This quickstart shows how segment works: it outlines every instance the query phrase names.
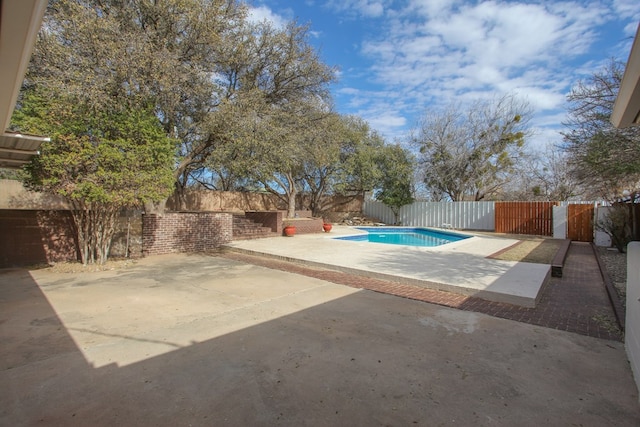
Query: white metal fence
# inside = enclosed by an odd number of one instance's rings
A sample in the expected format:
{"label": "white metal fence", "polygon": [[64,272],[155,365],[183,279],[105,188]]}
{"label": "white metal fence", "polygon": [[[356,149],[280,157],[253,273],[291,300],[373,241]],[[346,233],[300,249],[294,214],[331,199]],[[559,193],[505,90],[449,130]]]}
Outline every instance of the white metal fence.
{"label": "white metal fence", "polygon": [[[400,225],[416,227],[436,227],[491,231],[495,230],[495,207],[494,202],[416,202],[410,205],[403,206],[400,210],[398,220]],[[378,219],[387,224],[393,224],[395,219],[392,210],[381,202],[373,201],[366,201],[363,208],[365,215]]]}
{"label": "white metal fence", "polygon": [[[471,202],[415,202],[410,205],[403,206],[400,210],[398,219],[399,225],[415,227],[426,227],[453,228],[463,230],[495,231],[495,205],[493,201],[483,202],[469,201]],[[595,202],[561,202],[559,206],[555,206],[553,215],[554,237],[564,239],[567,235],[567,204],[591,204]],[[392,210],[381,202],[375,201],[365,201],[363,209],[364,214],[387,224],[394,224],[395,218]],[[595,230],[595,241],[598,246],[609,246],[611,241],[605,233]],[[595,220],[600,219],[607,213],[607,207],[599,206],[596,210]]]}

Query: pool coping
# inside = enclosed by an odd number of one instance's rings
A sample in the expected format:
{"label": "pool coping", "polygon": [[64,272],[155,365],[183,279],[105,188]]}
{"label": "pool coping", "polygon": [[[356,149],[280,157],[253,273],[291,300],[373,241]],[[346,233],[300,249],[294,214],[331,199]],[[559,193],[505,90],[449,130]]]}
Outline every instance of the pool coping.
{"label": "pool coping", "polygon": [[431,289],[443,291],[531,308],[538,302],[542,290],[551,277],[551,267],[547,265],[487,259],[489,255],[504,247],[512,246],[514,240],[466,233],[470,238],[435,247],[416,247],[336,240],[336,236],[365,233],[353,227],[334,227],[335,232],[327,234],[313,234],[289,238],[279,237],[231,242],[223,247],[228,250],[301,264],[312,267],[332,270]]}

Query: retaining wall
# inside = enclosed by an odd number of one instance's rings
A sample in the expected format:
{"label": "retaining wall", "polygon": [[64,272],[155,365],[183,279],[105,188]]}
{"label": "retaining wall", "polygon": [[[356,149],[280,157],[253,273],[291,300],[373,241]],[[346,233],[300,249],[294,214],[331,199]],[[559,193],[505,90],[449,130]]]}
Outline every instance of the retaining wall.
{"label": "retaining wall", "polygon": [[142,235],[143,256],[172,253],[191,252],[205,252],[216,249],[223,244],[230,242],[232,238],[233,216],[229,213],[219,213],[206,212],[202,213],[166,213],[161,215],[153,214],[143,214]]}
{"label": "retaining wall", "polygon": [[285,226],[292,225],[296,227],[296,234],[303,234],[318,233],[323,232],[323,225],[324,221],[320,218],[303,218],[299,219],[283,219],[283,227]]}

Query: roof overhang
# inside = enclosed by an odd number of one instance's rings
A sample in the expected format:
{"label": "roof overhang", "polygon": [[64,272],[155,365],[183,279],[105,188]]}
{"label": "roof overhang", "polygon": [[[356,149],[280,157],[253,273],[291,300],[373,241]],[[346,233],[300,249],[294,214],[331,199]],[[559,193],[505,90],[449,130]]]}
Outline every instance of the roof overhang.
{"label": "roof overhang", "polygon": [[42,137],[26,136],[18,137],[14,134],[4,132],[9,126],[16,102],[24,77],[47,6],[47,0],[0,0],[0,133],[0,167],[17,168],[29,161],[33,154],[25,154],[37,152],[40,144],[47,139]]}
{"label": "roof overhang", "polygon": [[38,150],[42,142],[49,141],[49,138],[31,135],[25,135],[18,133],[6,132],[0,135],[0,168],[19,168],[28,163],[32,157],[39,154]]}
{"label": "roof overhang", "polygon": [[614,126],[618,128],[624,128],[636,125],[640,125],[640,25],[639,25],[626,66],[623,77],[611,116],[611,121]]}

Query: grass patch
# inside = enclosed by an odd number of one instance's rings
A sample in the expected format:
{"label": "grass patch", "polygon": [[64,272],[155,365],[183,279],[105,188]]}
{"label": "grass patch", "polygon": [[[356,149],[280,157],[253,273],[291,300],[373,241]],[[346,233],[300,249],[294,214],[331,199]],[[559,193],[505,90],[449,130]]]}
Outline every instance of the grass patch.
{"label": "grass patch", "polygon": [[563,241],[555,239],[532,238],[531,239],[521,240],[516,244],[497,254],[492,255],[491,258],[496,259],[510,261],[524,262],[546,264],[551,264],[553,259]]}

